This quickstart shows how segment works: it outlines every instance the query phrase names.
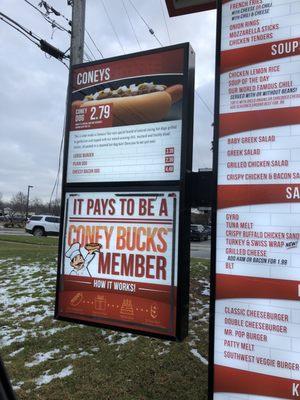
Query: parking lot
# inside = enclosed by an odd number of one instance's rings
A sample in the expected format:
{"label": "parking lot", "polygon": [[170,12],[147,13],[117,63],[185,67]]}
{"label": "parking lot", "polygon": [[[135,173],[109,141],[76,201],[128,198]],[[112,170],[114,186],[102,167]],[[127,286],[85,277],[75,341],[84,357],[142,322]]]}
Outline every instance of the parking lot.
{"label": "parking lot", "polygon": [[211,242],[210,238],[209,240],[198,242],[191,242],[191,257],[196,258],[206,259],[210,259]]}
{"label": "parking lot", "polygon": [[24,229],[20,228],[5,228],[2,226],[0,226],[0,235],[15,235],[17,236],[30,235],[26,233]]}

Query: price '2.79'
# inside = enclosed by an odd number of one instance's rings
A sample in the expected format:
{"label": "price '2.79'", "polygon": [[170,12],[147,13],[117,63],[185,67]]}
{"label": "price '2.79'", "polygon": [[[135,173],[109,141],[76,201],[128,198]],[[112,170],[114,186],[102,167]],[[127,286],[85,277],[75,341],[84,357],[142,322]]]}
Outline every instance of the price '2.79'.
{"label": "price '2.79'", "polygon": [[90,120],[99,120],[106,119],[110,118],[111,108],[112,107],[108,104],[104,105],[94,106],[91,107],[91,113]]}

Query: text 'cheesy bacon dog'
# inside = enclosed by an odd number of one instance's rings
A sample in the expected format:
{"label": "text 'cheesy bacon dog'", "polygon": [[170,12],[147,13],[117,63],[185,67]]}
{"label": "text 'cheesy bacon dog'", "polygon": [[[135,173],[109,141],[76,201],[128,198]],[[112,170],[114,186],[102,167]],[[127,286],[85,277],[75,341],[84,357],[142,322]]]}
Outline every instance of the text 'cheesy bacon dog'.
{"label": "text 'cheesy bacon dog'", "polygon": [[178,84],[168,87],[164,85],[156,85],[152,83],[143,83],[138,85],[122,86],[115,90],[107,88],[92,95],[87,95],[83,101],[77,101],[73,102],[74,106],[78,107],[95,106],[107,104],[112,104],[113,124],[115,126],[136,124],[149,123],[159,121],[166,117],[172,105],[182,98],[183,86]]}

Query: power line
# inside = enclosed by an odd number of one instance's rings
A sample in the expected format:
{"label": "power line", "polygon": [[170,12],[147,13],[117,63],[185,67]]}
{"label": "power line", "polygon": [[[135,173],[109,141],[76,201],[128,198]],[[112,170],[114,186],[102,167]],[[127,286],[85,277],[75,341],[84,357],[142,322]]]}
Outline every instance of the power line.
{"label": "power line", "polygon": [[130,3],[135,10],[136,12],[142,20],[148,29],[148,30],[152,36],[153,35],[154,37],[160,45],[162,48],[163,46],[163,45],[159,39],[156,35],[154,31],[149,25],[145,19],[143,17],[136,7],[132,1],[133,0],[129,0]]}
{"label": "power line", "polygon": [[37,35],[33,33],[33,32],[6,15],[0,11],[0,19],[7,24],[20,33],[33,43],[38,47],[45,53],[57,59],[61,62],[67,67],[67,65],[62,60],[70,57],[66,55],[66,52],[63,52],[57,48],[53,46],[46,41],[42,39]]}
{"label": "power line", "polygon": [[169,41],[169,44],[171,44],[170,32],[169,31],[167,22],[165,17],[163,5],[162,0],[160,0],[161,9],[162,11],[163,17],[165,24],[166,28]]}
{"label": "power line", "polygon": [[[49,212],[51,208],[51,204],[54,192],[55,192],[55,189],[58,190],[59,183],[59,179],[62,163],[62,159],[64,144],[65,136],[66,124],[66,120],[67,114],[65,109],[64,118],[64,120],[63,125],[61,139],[60,143],[59,154],[57,170],[56,178],[54,183],[50,197],[49,204]],[[65,101],[66,102],[67,100],[67,95]],[[56,198],[57,196],[57,191],[56,193]]]}
{"label": "power line", "polygon": [[87,48],[91,54],[94,60],[96,59],[96,58],[92,51],[86,42],[85,40],[84,43]]}
{"label": "power line", "polygon": [[6,20],[1,16],[0,15],[0,19],[7,24],[19,32],[26,37],[26,38],[39,47],[39,42],[34,41],[34,40],[30,38],[34,36],[27,34],[20,29],[13,25],[13,24]]}
{"label": "power line", "polygon": [[212,111],[208,105],[205,101],[200,95],[197,90],[196,88],[195,92],[196,94],[204,105],[205,105],[206,109],[210,112],[210,115],[211,113],[213,117],[214,115]]}
{"label": "power line", "polygon": [[122,0],[123,6],[125,10],[127,17],[130,23],[131,27],[132,30],[136,40],[141,51],[142,49],[140,43],[137,36],[133,25],[129,14],[125,4],[124,0]]}
{"label": "power line", "polygon": [[[49,212],[51,209],[51,204],[54,192],[56,187],[56,201],[58,197],[58,195],[59,179],[61,167],[62,159],[62,154],[64,139],[65,133],[66,115],[65,113],[64,120],[64,124],[61,139],[59,152],[58,167],[56,178],[53,187],[50,197],[49,206]],[[73,25],[72,24],[70,20],[61,13],[48,4],[47,2],[42,0],[39,4],[40,7],[44,7],[48,15],[52,13],[53,13],[57,16],[61,16],[63,18],[68,22],[71,27]],[[91,59],[86,52],[85,54],[89,61],[91,60]],[[68,69],[68,67],[64,62],[64,64]],[[68,31],[69,34],[71,34],[71,31]]]}
{"label": "power line", "polygon": [[[61,16],[62,17],[72,26],[72,21],[66,17],[59,11],[57,10],[45,1],[41,1],[39,4],[40,7],[44,6],[46,13],[44,13],[41,11],[28,0],[24,0],[25,2],[29,4],[39,12],[40,12],[47,21],[52,23],[56,27],[61,30],[63,30],[71,34],[71,31],[68,30],[63,27],[54,20],[48,17],[49,14],[53,13],[57,16]],[[102,53],[91,36],[89,32],[85,29],[85,31],[88,35],[93,44],[101,56],[104,58]],[[85,41],[85,44],[88,49],[92,55],[95,60],[96,58],[92,51],[89,47]]]}
{"label": "power line", "polygon": [[0,16],[4,18],[8,21],[14,25],[18,27],[23,31],[38,41],[42,38],[35,34],[30,30],[26,28],[11,18],[4,14],[5,13],[0,12]]}
{"label": "power line", "polygon": [[64,31],[70,34],[71,32],[67,29],[55,21],[54,19],[50,18],[48,14],[41,11],[41,10],[28,0],[24,0],[24,1],[41,14],[46,21],[51,24],[52,28],[54,28],[54,27],[62,31]]}
{"label": "power line", "polygon": [[53,7],[46,2],[47,1],[42,0],[39,4],[39,7],[43,7],[43,5],[48,15],[52,13],[63,18],[70,24],[71,24],[71,20],[66,17],[65,15],[58,11]]}
{"label": "power line", "polygon": [[59,176],[61,168],[62,156],[63,145],[64,141],[65,133],[66,115],[66,113],[65,112],[64,119],[63,130],[61,138],[59,153],[58,166],[57,174],[56,177],[52,190],[50,197],[49,204],[49,211],[51,207],[52,198],[56,187],[58,187],[59,181]]}
{"label": "power line", "polygon": [[85,31],[94,45],[97,50],[101,56],[103,59],[104,57],[102,53],[91,36],[89,32],[85,29]]}
{"label": "power line", "polygon": [[101,0],[101,2],[107,17],[109,21],[114,33],[121,48],[123,52],[124,55],[125,53],[125,52],[124,48],[116,31],[111,19],[105,6],[104,0]]}
{"label": "power line", "polygon": [[86,51],[84,51],[84,55],[86,59],[86,60],[83,61],[92,61],[91,57],[89,55]]}
{"label": "power line", "polygon": [[[57,10],[45,1],[42,0],[39,4],[40,7],[44,6],[45,9],[47,14],[49,14],[53,13],[57,16],[60,16],[66,20],[71,27],[72,25],[72,21],[65,16],[61,12]],[[102,53],[91,36],[89,32],[85,29],[85,31],[89,37],[95,47],[101,56],[104,58]],[[91,50],[85,42],[86,47],[90,50],[91,55],[92,53],[95,60],[96,58]],[[26,0],[24,1],[28,2],[28,0]],[[67,32],[71,33],[70,31]]]}
{"label": "power line", "polygon": [[69,71],[69,67],[64,61],[60,60],[60,61],[64,66],[65,64],[65,66]]}

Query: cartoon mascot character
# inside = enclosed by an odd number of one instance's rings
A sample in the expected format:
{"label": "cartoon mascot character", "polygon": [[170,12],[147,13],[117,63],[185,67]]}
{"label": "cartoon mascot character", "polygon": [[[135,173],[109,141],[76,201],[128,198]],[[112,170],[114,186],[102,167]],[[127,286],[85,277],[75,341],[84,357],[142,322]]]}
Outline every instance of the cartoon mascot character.
{"label": "cartoon mascot character", "polygon": [[97,252],[99,253],[102,245],[98,243],[87,243],[84,247],[87,252],[88,253],[84,256],[82,252],[82,247],[78,241],[70,246],[65,255],[70,259],[71,272],[70,273],[71,275],[84,276],[91,276],[91,274],[88,267],[94,258]]}

